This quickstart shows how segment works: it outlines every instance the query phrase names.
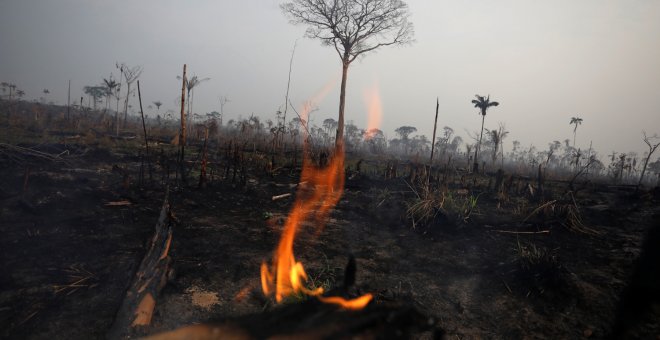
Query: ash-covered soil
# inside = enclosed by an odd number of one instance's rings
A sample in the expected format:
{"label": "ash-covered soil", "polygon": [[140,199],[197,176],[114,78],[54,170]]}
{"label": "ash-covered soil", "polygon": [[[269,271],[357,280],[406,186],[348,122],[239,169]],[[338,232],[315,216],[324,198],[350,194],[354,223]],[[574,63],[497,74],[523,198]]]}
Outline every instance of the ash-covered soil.
{"label": "ash-covered soil", "polygon": [[[295,242],[295,255],[305,266],[312,286],[338,287],[349,255],[357,258],[357,291],[374,293],[375,303],[395,301],[413,305],[424,314],[436,317],[450,339],[505,338],[603,338],[610,330],[620,296],[632,272],[644,235],[660,214],[657,196],[618,192],[594,185],[575,195],[583,225],[598,233],[582,233],[569,230],[560,219],[529,214],[537,204],[530,201],[525,211],[517,211],[514,196],[505,204],[483,186],[470,189],[481,194],[469,218],[456,218],[453,211],[441,212],[433,221],[413,228],[407,213],[408,204],[416,195],[402,178],[386,180],[377,175],[361,175],[348,178],[344,194],[325,226],[303,225]],[[0,305],[0,336],[8,338],[104,338],[153,232],[165,191],[162,185],[138,183],[139,160],[134,157],[81,147],[75,157],[63,157],[67,161],[35,160],[28,165],[6,162],[0,167]],[[174,273],[158,298],[149,334],[186,325],[271,310],[275,305],[260,294],[259,268],[263,261],[270,261],[295,196],[296,172],[282,171],[274,176],[248,173],[245,183],[232,183],[231,178],[213,180],[204,188],[171,188],[172,211],[177,220],[170,252]],[[658,307],[638,319],[631,332],[632,338],[654,338],[660,334]],[[132,174],[128,186],[123,175],[112,169],[116,165]],[[291,192],[293,196],[273,201],[272,196]],[[49,151],[54,155],[65,145]]]}

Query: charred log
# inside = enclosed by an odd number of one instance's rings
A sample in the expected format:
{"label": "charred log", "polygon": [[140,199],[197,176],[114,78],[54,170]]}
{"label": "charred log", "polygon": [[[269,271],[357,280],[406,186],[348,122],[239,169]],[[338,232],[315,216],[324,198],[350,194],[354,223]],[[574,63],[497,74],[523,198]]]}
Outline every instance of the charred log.
{"label": "charred log", "polygon": [[129,337],[140,332],[150,324],[158,295],[167,282],[170,264],[169,250],[172,238],[172,227],[174,222],[170,216],[168,197],[169,189],[166,194],[160,214],[150,246],[138,269],[121,305],[114,322],[107,336],[111,339],[120,339]]}
{"label": "charred log", "polygon": [[208,324],[188,326],[175,330],[151,336],[145,339],[153,340],[188,339],[208,340],[217,339],[255,339],[278,338],[303,339],[338,339],[349,338],[372,339],[415,339],[423,335],[431,339],[442,339],[443,332],[437,325],[437,320],[425,316],[411,306],[396,304],[372,304],[360,311],[349,311],[340,309],[333,305],[324,304],[313,298],[301,303],[285,305],[266,312]]}

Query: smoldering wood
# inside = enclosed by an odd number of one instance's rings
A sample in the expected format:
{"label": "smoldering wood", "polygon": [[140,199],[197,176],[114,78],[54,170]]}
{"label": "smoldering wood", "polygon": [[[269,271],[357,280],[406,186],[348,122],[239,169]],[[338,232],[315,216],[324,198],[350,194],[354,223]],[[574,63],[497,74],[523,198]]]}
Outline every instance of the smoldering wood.
{"label": "smoldering wood", "polygon": [[313,298],[306,301],[277,307],[267,312],[197,325],[188,326],[147,337],[144,339],[156,340],[189,339],[208,340],[217,339],[255,339],[278,338],[303,339],[328,339],[349,338],[372,339],[410,339],[419,338],[423,335],[430,339],[442,339],[443,332],[435,319],[424,315],[412,306],[398,303],[372,303],[362,310],[354,311],[343,310],[336,306],[322,303]]}
{"label": "smoldering wood", "polygon": [[168,255],[172,238],[172,233],[174,221],[170,218],[169,193],[169,188],[166,194],[148,251],[141,262],[127,291],[110,330],[106,336],[110,339],[119,339],[128,338],[143,331],[146,327],[150,325],[153,313],[159,293],[166,284],[171,260]]}

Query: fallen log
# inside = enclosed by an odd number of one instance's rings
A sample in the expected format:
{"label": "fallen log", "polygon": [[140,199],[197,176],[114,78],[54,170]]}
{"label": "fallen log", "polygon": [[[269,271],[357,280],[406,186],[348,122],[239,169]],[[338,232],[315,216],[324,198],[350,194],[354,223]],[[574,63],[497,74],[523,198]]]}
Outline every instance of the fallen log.
{"label": "fallen log", "polygon": [[423,315],[412,306],[395,303],[372,303],[362,310],[354,311],[344,310],[334,305],[323,304],[314,298],[301,303],[284,305],[267,312],[243,316],[219,322],[187,326],[175,330],[154,335],[144,338],[151,340],[193,339],[200,340],[231,339],[340,339],[348,338],[369,339],[415,339],[424,336],[430,339],[441,339],[443,332],[435,319]]}
{"label": "fallen log", "polygon": [[168,199],[169,188],[166,193],[161,211],[149,249],[141,262],[116,316],[113,324],[107,335],[109,339],[122,339],[131,337],[138,334],[144,334],[146,328],[150,325],[157,297],[162,289],[166,284],[171,260],[168,254],[172,238],[172,227],[174,223],[170,217]]}

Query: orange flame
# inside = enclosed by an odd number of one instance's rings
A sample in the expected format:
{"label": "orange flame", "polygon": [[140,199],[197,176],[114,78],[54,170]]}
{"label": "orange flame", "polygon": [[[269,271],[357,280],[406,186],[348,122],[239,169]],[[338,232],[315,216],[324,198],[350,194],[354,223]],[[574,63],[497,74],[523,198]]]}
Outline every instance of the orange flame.
{"label": "orange flame", "polygon": [[364,91],[364,100],[368,108],[367,112],[368,116],[367,129],[366,128],[367,133],[365,137],[367,139],[373,138],[373,130],[379,128],[382,118],[382,105],[378,85],[376,82],[373,87]]}
{"label": "orange flame", "polygon": [[[299,187],[294,206],[289,214],[279,243],[270,266],[264,262],[261,266],[261,278],[262,290],[266,296],[274,294],[276,302],[280,302],[287,296],[299,293],[318,297],[322,302],[336,304],[343,308],[350,309],[361,309],[369,303],[373,297],[369,294],[352,300],[347,300],[340,297],[321,297],[324,292],[322,286],[311,290],[304,285],[308,278],[301,262],[296,261],[293,251],[294,240],[299,226],[308,221],[318,226],[322,226],[331,210],[338,202],[343,192],[344,182],[344,149],[338,149],[327,166],[323,168],[317,167],[309,158],[307,146],[305,144],[301,181],[308,184]],[[305,105],[301,117],[307,117],[311,105]]]}

